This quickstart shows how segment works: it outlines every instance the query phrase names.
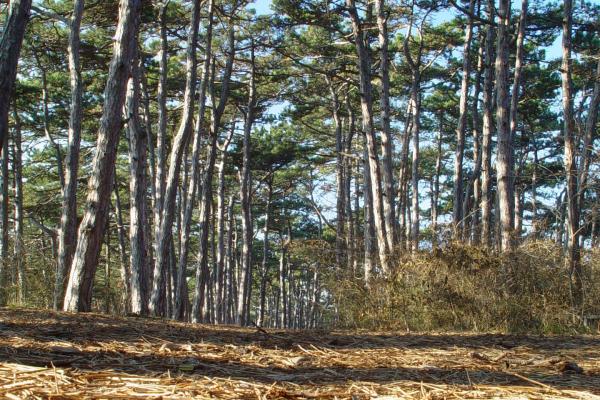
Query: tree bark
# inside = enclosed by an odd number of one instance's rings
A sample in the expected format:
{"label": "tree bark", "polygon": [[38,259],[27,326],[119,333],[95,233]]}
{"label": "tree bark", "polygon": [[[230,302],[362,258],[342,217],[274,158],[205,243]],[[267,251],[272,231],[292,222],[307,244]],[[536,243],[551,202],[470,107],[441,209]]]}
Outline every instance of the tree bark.
{"label": "tree bark", "polygon": [[498,12],[499,16],[496,63],[496,76],[497,102],[496,119],[498,140],[496,164],[497,168],[497,179],[500,222],[501,249],[506,252],[513,250],[514,216],[514,182],[512,176],[513,169],[512,162],[512,146],[510,128],[508,77],[509,68],[508,63],[508,53],[510,17],[510,0],[500,0]]}
{"label": "tree bark", "polygon": [[241,178],[240,194],[242,213],[242,245],[241,268],[238,304],[236,322],[241,325],[247,325],[249,316],[246,312],[248,308],[250,300],[250,286],[252,271],[252,246],[253,232],[251,212],[251,176],[250,163],[251,145],[250,136],[255,116],[256,98],[254,47],[251,48],[251,72],[249,86],[249,94],[244,126],[243,150],[242,151],[243,156]]}
{"label": "tree bark", "polygon": [[376,145],[376,140],[373,121],[373,110],[371,76],[370,70],[371,68],[366,42],[365,32],[362,27],[354,0],[345,0],[350,13],[356,50],[358,55],[361,106],[363,127],[366,137],[369,171],[372,183],[371,188],[373,199],[373,217],[377,241],[377,245],[380,264],[384,274],[389,274],[391,270],[388,257],[390,249],[388,243],[383,206],[383,195],[380,166]]}
{"label": "tree bark", "polygon": [[[491,212],[493,201],[491,192],[492,176],[491,154],[492,146],[493,124],[493,73],[492,62],[494,58],[494,48],[493,44],[494,34],[494,27],[489,25],[486,32],[484,85],[483,88],[483,114],[482,143],[481,200],[481,242],[484,246],[491,247]],[[488,0],[488,17],[493,21],[495,17],[494,4],[494,0]]]}
{"label": "tree bark", "polygon": [[196,195],[199,189],[200,179],[200,167],[199,162],[202,134],[204,127],[206,103],[206,92],[210,78],[212,51],[212,37],[214,6],[213,0],[208,3],[208,22],[206,30],[206,44],[199,97],[199,113],[195,128],[194,138],[192,150],[192,164],[191,181],[188,187],[187,197],[185,200],[185,209],[183,216],[181,235],[181,249],[177,267],[177,284],[175,296],[175,319],[184,320],[184,310],[183,285],[188,285],[185,279],[189,250],[189,240],[192,216],[195,205]]}
{"label": "tree bark", "polygon": [[263,326],[264,324],[265,307],[268,273],[268,263],[269,241],[269,227],[271,207],[273,192],[273,174],[267,183],[267,192],[268,190],[265,214],[265,220],[263,244],[263,254],[261,266],[260,298],[259,307],[259,317],[257,323],[258,326]]}
{"label": "tree bark", "polygon": [[113,56],[110,65],[104,96],[105,101],[98,135],[96,152],[92,165],[92,175],[89,185],[84,217],[79,229],[77,246],[75,251],[65,295],[63,311],[87,311],[91,309],[92,286],[97,265],[103,233],[106,225],[109,199],[113,182],[117,146],[121,129],[123,124],[122,113],[126,92],[126,87],[130,72],[132,56],[136,45],[136,34],[139,22],[140,0],[121,0],[119,8],[119,20],[114,41]]}
{"label": "tree bark", "polygon": [[14,129],[13,146],[14,194],[14,249],[13,253],[14,257],[17,280],[17,304],[22,305],[25,297],[26,286],[25,275],[25,268],[23,234],[23,199],[22,148],[21,144],[22,138],[21,121],[15,104],[13,111],[13,117],[15,125]]}
{"label": "tree bark", "polygon": [[166,312],[165,302],[166,296],[165,277],[168,269],[169,257],[169,250],[172,239],[171,233],[175,210],[176,190],[178,186],[182,157],[192,131],[196,76],[196,49],[197,45],[201,3],[200,0],[194,0],[190,25],[190,32],[187,40],[186,63],[186,80],[183,105],[183,110],[178,130],[173,142],[169,160],[169,168],[166,182],[159,228],[156,240],[156,250],[153,278],[153,282],[149,306],[149,312],[156,316],[163,316]]}
{"label": "tree bark", "polygon": [[29,19],[31,4],[31,0],[11,0],[8,4],[8,13],[7,18],[3,26],[2,36],[0,38],[0,147],[0,152],[4,148],[3,143],[7,140],[8,132],[8,117],[12,94],[16,78],[18,61],[21,49],[26,26]]}
{"label": "tree bark", "polygon": [[382,158],[383,198],[383,205],[387,244],[390,251],[392,251],[394,247],[396,239],[396,232],[394,194],[395,194],[393,174],[393,143],[390,125],[390,89],[388,39],[387,17],[384,7],[384,0],[376,0],[375,5],[377,17],[378,35],[378,39],[380,51],[380,68],[381,90],[380,100],[382,128],[381,135]]}
{"label": "tree bark", "polygon": [[[209,279],[208,258],[208,239],[210,212],[212,204],[212,184],[216,157],[218,133],[222,118],[229,95],[229,83],[232,71],[235,54],[235,40],[233,24],[230,20],[230,25],[228,35],[228,41],[229,51],[224,73],[223,74],[221,91],[217,107],[213,109],[210,132],[208,140],[208,152],[201,184],[200,202],[199,206],[200,210],[200,245],[196,269],[196,287],[192,309],[192,322],[200,322],[202,315],[203,305],[205,301],[205,289]],[[213,69],[210,87],[211,98],[215,101],[214,78],[215,77],[214,66],[216,61],[213,61]]]}
{"label": "tree bark", "polygon": [[[469,16],[465,32],[465,39],[463,51],[463,68],[459,105],[459,112],[458,123],[456,131],[456,147],[454,165],[454,175],[453,179],[454,183],[453,218],[454,237],[457,239],[464,223],[463,206],[463,198],[464,194],[463,181],[463,166],[464,150],[468,100],[469,80],[471,66],[470,59],[470,52],[473,29],[473,18]],[[476,0],[470,0],[469,5],[469,15],[473,15]]]}
{"label": "tree bark", "polygon": [[567,229],[567,262],[571,278],[573,307],[577,311],[583,303],[582,283],[579,242],[580,231],[579,227],[580,217],[578,203],[578,194],[575,138],[575,130],[573,112],[573,95],[571,45],[572,25],[572,0],[564,0],[564,10],[562,26],[562,63],[561,67],[562,85],[562,98],[564,118],[564,140],[565,144],[564,165],[566,176]]}
{"label": "tree bark", "polygon": [[127,128],[129,143],[130,177],[129,183],[130,193],[130,230],[129,234],[131,249],[130,253],[131,289],[131,313],[139,315],[146,315],[148,311],[148,294],[146,290],[148,285],[148,259],[146,251],[146,243],[148,239],[146,232],[146,202],[147,180],[146,172],[147,154],[147,139],[146,131],[140,126],[139,105],[140,92],[139,87],[139,69],[137,57],[135,57],[130,80],[128,86],[128,92],[126,102]]}
{"label": "tree bark", "polygon": [[69,275],[69,268],[71,264],[76,244],[77,222],[77,179],[78,175],[83,107],[82,103],[83,89],[83,84],[81,76],[80,55],[80,30],[84,7],[84,0],[73,0],[74,8],[70,24],[68,51],[68,63],[71,93],[71,103],[69,119],[68,140],[65,167],[64,184],[63,188],[60,227],[58,238],[58,247],[57,270],[54,293],[53,306],[55,310],[62,309],[65,284],[65,277]]}

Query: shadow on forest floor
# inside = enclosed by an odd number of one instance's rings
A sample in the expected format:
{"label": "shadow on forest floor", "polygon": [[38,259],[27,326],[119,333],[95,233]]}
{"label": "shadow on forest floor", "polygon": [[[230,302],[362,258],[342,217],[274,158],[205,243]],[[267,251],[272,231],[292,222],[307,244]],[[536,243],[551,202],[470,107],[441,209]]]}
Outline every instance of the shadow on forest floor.
{"label": "shadow on forest floor", "polygon": [[[493,334],[375,334],[346,332],[265,330],[227,326],[196,325],[152,319],[114,317],[98,314],[70,314],[20,309],[1,309],[0,314],[0,362],[42,367],[59,368],[80,373],[100,371],[144,377],[175,376],[185,379],[197,377],[255,382],[267,385],[277,384],[320,385],[348,385],[352,382],[382,384],[416,382],[474,388],[480,386],[531,386],[543,390],[581,390],[600,393],[600,336],[528,336]],[[575,363],[584,371],[574,371],[570,363]]]}

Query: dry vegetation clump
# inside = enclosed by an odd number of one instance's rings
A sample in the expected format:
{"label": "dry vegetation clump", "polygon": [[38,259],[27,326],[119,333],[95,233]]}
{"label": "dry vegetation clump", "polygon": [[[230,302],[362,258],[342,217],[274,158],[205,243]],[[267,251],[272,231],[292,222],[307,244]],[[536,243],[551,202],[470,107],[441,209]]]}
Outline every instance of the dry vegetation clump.
{"label": "dry vegetation clump", "polygon": [[290,331],[202,325],[151,319],[114,317],[98,314],[72,314],[20,309],[0,309],[0,398],[15,399],[324,399],[545,399],[598,399],[600,394],[600,338],[592,336],[538,336],[470,333],[420,334],[343,331]]}
{"label": "dry vegetation clump", "polygon": [[426,252],[400,257],[392,278],[373,280],[368,288],[358,279],[350,277],[343,279],[336,278],[334,285],[330,285],[338,306],[339,318],[338,323],[343,327],[374,329],[399,329],[411,331],[440,330],[458,330],[551,333],[573,332],[582,329],[582,316],[600,313],[600,257],[592,252],[583,254],[585,304],[581,313],[574,314],[571,299],[571,280],[565,264],[562,249],[554,243],[545,241],[530,241],[522,244],[517,251],[508,255],[501,255],[485,248],[454,243],[434,252]]}

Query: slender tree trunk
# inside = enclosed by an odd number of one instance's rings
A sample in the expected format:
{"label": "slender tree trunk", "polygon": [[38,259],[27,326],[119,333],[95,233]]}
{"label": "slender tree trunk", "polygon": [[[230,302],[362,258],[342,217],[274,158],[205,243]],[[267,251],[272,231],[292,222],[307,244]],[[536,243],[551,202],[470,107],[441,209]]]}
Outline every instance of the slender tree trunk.
{"label": "slender tree trunk", "polygon": [[249,306],[250,298],[250,284],[252,277],[252,244],[253,232],[251,212],[251,175],[250,164],[251,144],[250,137],[253,123],[256,104],[255,69],[254,52],[252,47],[251,71],[249,87],[249,94],[244,126],[243,151],[242,149],[243,161],[241,176],[241,181],[240,194],[242,213],[242,255],[240,285],[240,291],[238,301],[238,313],[236,317],[236,322],[241,325],[247,325],[249,316],[245,313]]}
{"label": "slender tree trunk", "polygon": [[[199,206],[200,210],[200,245],[196,270],[196,290],[194,294],[194,298],[192,310],[192,322],[200,322],[205,301],[205,289],[209,281],[208,256],[209,247],[208,244],[208,239],[210,212],[212,205],[212,185],[216,156],[218,131],[221,123],[221,119],[229,96],[229,82],[231,75],[235,53],[235,39],[233,29],[233,23],[231,23],[229,30],[229,52],[222,80],[222,85],[218,106],[213,110],[208,147],[208,153],[201,185],[200,202]],[[213,69],[210,87],[211,98],[215,101],[215,93],[213,81],[215,76],[214,67],[216,61],[213,61]]]}
{"label": "slender tree trunk", "polygon": [[463,184],[463,164],[467,115],[469,84],[469,79],[471,66],[470,57],[471,42],[473,34],[473,16],[476,0],[470,0],[469,5],[469,16],[465,33],[465,39],[463,51],[463,70],[460,95],[458,124],[456,131],[456,147],[454,165],[454,175],[453,179],[454,183],[453,216],[454,237],[457,239],[462,228],[464,216],[462,212],[464,191]]}
{"label": "slender tree trunk", "polygon": [[[217,243],[217,250],[215,259],[216,271],[216,287],[217,322],[221,324],[224,320],[226,308],[225,298],[227,290],[225,264],[226,260],[225,249],[225,171],[225,162],[227,154],[227,149],[224,145],[220,161],[217,167],[218,172],[217,201],[216,229]],[[232,122],[232,134],[235,130],[235,122]]]}
{"label": "slender tree trunk", "polygon": [[532,143],[534,158],[533,163],[531,183],[531,197],[532,227],[532,234],[533,238],[537,239],[538,237],[537,200],[537,194],[538,172],[538,150],[535,135],[531,138]]}
{"label": "slender tree trunk", "polygon": [[54,293],[53,306],[55,310],[62,309],[65,284],[65,277],[69,275],[69,268],[71,264],[76,244],[77,222],[77,202],[76,198],[81,136],[81,129],[83,109],[82,105],[83,87],[80,62],[80,30],[84,7],[84,0],[73,0],[74,9],[70,24],[68,52],[68,62],[71,92],[71,103],[69,119],[68,141],[65,165],[64,185],[62,195],[61,219],[58,240],[58,247],[57,270]]}
{"label": "slender tree trunk", "polygon": [[25,268],[23,234],[23,198],[22,151],[21,142],[22,140],[21,121],[15,104],[13,111],[13,116],[15,125],[14,129],[13,148],[14,191],[14,257],[17,280],[17,304],[22,305],[24,301],[26,289],[25,284]]}
{"label": "slender tree trunk", "polygon": [[159,78],[157,90],[158,116],[158,126],[156,152],[155,198],[154,201],[154,227],[155,255],[158,248],[158,239],[164,199],[165,193],[166,179],[165,175],[166,169],[167,139],[167,119],[166,96],[168,72],[168,49],[167,26],[167,11],[168,1],[162,2],[159,14],[160,26],[160,50],[158,55],[159,61]]}
{"label": "slender tree trunk", "polygon": [[9,163],[8,140],[4,140],[3,147],[0,155],[1,169],[1,174],[0,203],[0,221],[1,225],[0,232],[0,306],[6,305],[7,298],[6,297],[7,293],[4,289],[7,275],[10,266],[9,247],[9,187],[10,183],[9,170]]}
{"label": "slender tree trunk", "polygon": [[146,291],[148,279],[147,269],[148,259],[146,252],[146,243],[148,239],[146,235],[146,202],[147,180],[146,173],[147,151],[147,140],[146,131],[140,127],[139,104],[140,93],[139,88],[139,72],[138,61],[136,56],[129,82],[126,103],[127,121],[127,128],[129,143],[130,177],[129,183],[130,191],[130,230],[129,234],[131,248],[130,257],[131,279],[131,313],[142,315],[148,314],[148,295]]}
{"label": "slender tree trunk", "polygon": [[346,103],[348,115],[348,133],[345,142],[344,173],[344,185],[346,213],[346,220],[347,224],[346,231],[347,267],[348,271],[353,270],[355,271],[357,264],[355,236],[356,225],[353,215],[351,196],[352,170],[352,159],[350,156],[352,152],[352,143],[355,132],[355,117],[347,95],[346,99]]}
{"label": "slender tree trunk", "polygon": [[115,179],[114,189],[115,197],[115,209],[118,237],[120,261],[120,269],[123,288],[122,298],[125,305],[125,313],[131,313],[131,275],[130,266],[127,259],[125,244],[125,231],[123,221],[121,201],[120,202],[119,186]]}
{"label": "slender tree trunk", "polygon": [[[516,54],[511,98],[510,105],[510,144],[515,143],[516,132],[518,127],[518,106],[520,95],[522,69],[524,54],[524,43],[528,4],[528,0],[522,0],[521,12],[518,26],[516,46]],[[520,167],[512,178],[514,190],[514,206],[515,240],[519,239],[521,234],[522,222],[520,217],[521,209],[520,199],[521,195],[521,190],[515,183],[521,171]],[[514,158],[514,150],[511,150],[511,158]],[[514,161],[510,163],[514,166]]]}
{"label": "slender tree trunk", "polygon": [[510,128],[508,77],[509,68],[508,63],[508,54],[510,15],[510,0],[500,0],[497,47],[496,66],[497,105],[496,118],[498,140],[496,164],[497,168],[497,178],[501,236],[501,251],[511,251],[514,246],[513,238],[514,228],[514,183],[512,177],[512,146]]}
{"label": "slender tree trunk", "polygon": [[263,256],[261,266],[260,298],[259,309],[259,317],[257,323],[258,326],[263,326],[264,322],[265,306],[267,285],[268,273],[268,263],[269,241],[269,227],[271,207],[273,192],[273,174],[267,183],[268,191],[265,214],[265,220],[263,244]]}
{"label": "slender tree trunk", "polygon": [[[483,93],[483,113],[482,144],[481,157],[482,161],[481,182],[481,243],[485,246],[491,246],[491,212],[493,201],[491,192],[492,178],[492,169],[491,158],[493,127],[493,71],[492,64],[494,48],[493,44],[494,34],[494,27],[490,24],[487,28],[485,43],[485,65]],[[494,0],[488,0],[488,18],[493,21],[495,14]]]}
{"label": "slender tree trunk", "polygon": [[365,144],[363,147],[363,193],[364,223],[363,241],[364,243],[364,279],[366,287],[369,287],[373,268],[374,241],[373,240],[374,233],[373,220],[373,209],[372,192],[370,188],[372,184],[368,164],[368,154],[366,146],[366,137],[364,140]]}
{"label": "slender tree trunk", "polygon": [[12,94],[17,72],[17,66],[26,26],[29,19],[31,4],[31,0],[12,0],[8,2],[8,14],[3,26],[3,31],[0,37],[0,145],[0,149],[4,149],[3,143],[7,140],[8,132],[8,117]]}
{"label": "slender tree trunk", "polygon": [[563,56],[561,69],[562,81],[562,96],[564,119],[564,139],[565,143],[564,166],[566,174],[567,232],[567,264],[570,270],[572,286],[572,297],[574,309],[579,310],[583,301],[582,283],[579,242],[580,229],[579,224],[580,217],[578,205],[577,169],[576,162],[575,130],[573,112],[573,93],[571,47],[572,25],[572,0],[564,0],[562,47]]}
{"label": "slender tree trunk", "polygon": [[390,88],[388,42],[388,37],[387,16],[384,7],[384,0],[376,0],[375,5],[377,17],[378,37],[380,52],[380,68],[381,90],[380,101],[382,126],[381,139],[382,155],[383,201],[384,217],[387,236],[387,244],[390,251],[394,248],[396,237],[395,226],[396,228],[395,217],[393,166],[393,143],[390,126],[390,101],[389,96]]}
{"label": "slender tree trunk", "polygon": [[173,141],[169,162],[169,168],[167,177],[160,221],[160,225],[156,239],[156,256],[153,275],[153,282],[149,306],[149,312],[153,315],[160,316],[165,315],[165,276],[168,270],[169,256],[169,250],[172,239],[171,231],[174,217],[176,193],[183,154],[192,132],[196,77],[196,49],[197,45],[201,3],[200,0],[194,0],[189,35],[187,41],[186,66],[186,80],[183,105],[183,111],[177,133]]}
{"label": "slender tree trunk", "polygon": [[481,90],[481,78],[483,67],[483,49],[486,43],[481,43],[478,52],[477,70],[474,85],[474,90],[472,110],[472,127],[473,149],[473,160],[474,168],[468,180],[466,189],[464,193],[462,214],[463,218],[462,232],[463,240],[467,240],[471,242],[478,240],[477,234],[474,232],[478,224],[478,203],[480,195],[478,182],[481,174],[482,165],[481,148],[480,144],[479,109],[479,97]]}
{"label": "slender tree trunk", "polygon": [[192,152],[192,165],[191,182],[188,186],[188,190],[182,224],[183,228],[181,231],[181,251],[177,266],[177,284],[175,296],[175,318],[180,320],[184,319],[183,306],[185,302],[183,298],[183,286],[188,284],[185,280],[185,273],[187,265],[189,250],[189,239],[191,228],[191,223],[193,211],[195,206],[196,194],[199,190],[200,180],[200,169],[199,162],[203,125],[204,125],[206,102],[206,92],[210,78],[211,70],[212,46],[212,37],[214,6],[213,0],[208,3],[208,24],[206,30],[206,48],[199,97],[199,115],[196,122]]}
{"label": "slender tree trunk", "polygon": [[341,106],[339,100],[338,95],[329,76],[325,76],[327,81],[331,97],[332,107],[332,117],[334,122],[336,143],[336,223],[336,264],[339,269],[343,263],[344,250],[345,222],[346,201],[344,189],[344,172],[343,165],[344,161],[343,150],[343,139],[342,124],[340,114],[340,110]]}
{"label": "slender tree trunk", "polygon": [[432,191],[433,192],[432,203],[432,219],[432,246],[434,250],[438,247],[438,227],[437,229],[438,217],[439,189],[442,161],[442,143],[443,121],[443,113],[439,112],[439,126],[437,135],[436,152],[436,157],[435,172]]}
{"label": "slender tree trunk", "polygon": [[98,136],[96,152],[92,165],[92,175],[89,185],[84,217],[79,229],[77,245],[72,264],[66,291],[63,309],[67,311],[87,311],[91,310],[92,285],[97,265],[102,237],[106,224],[109,199],[113,183],[116,152],[120,132],[123,124],[122,113],[126,92],[127,81],[129,77],[132,57],[136,44],[136,35],[139,22],[140,0],[121,0],[119,8],[119,19],[114,43],[113,56],[110,65],[104,96],[105,101]]}
{"label": "slender tree trunk", "polygon": [[421,104],[420,93],[420,82],[421,78],[418,68],[413,68],[413,81],[411,90],[412,128],[412,159],[411,176],[412,196],[410,230],[411,251],[418,251],[419,245],[419,232],[420,228],[419,215],[419,163],[420,119]]}
{"label": "slender tree trunk", "polygon": [[349,9],[351,17],[356,50],[358,55],[359,63],[360,93],[363,128],[365,132],[367,146],[369,171],[372,183],[371,187],[373,199],[373,217],[375,228],[380,265],[385,275],[391,272],[388,258],[389,250],[383,207],[383,195],[381,175],[378,155],[376,145],[376,140],[373,121],[373,104],[372,97],[371,75],[370,71],[371,67],[366,42],[365,32],[362,27],[355,4],[354,0],[346,0],[346,4]]}

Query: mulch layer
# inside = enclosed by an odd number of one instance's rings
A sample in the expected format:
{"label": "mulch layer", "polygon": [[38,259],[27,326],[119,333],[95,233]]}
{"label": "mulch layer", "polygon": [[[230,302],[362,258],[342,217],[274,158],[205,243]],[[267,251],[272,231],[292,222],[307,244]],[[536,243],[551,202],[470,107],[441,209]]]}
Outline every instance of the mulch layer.
{"label": "mulch layer", "polygon": [[332,331],[291,331],[190,324],[154,319],[109,316],[100,314],[73,314],[25,309],[0,309],[0,399],[202,399],[209,398],[232,399],[543,399],[600,399],[600,336],[538,336],[462,333],[427,334]]}

